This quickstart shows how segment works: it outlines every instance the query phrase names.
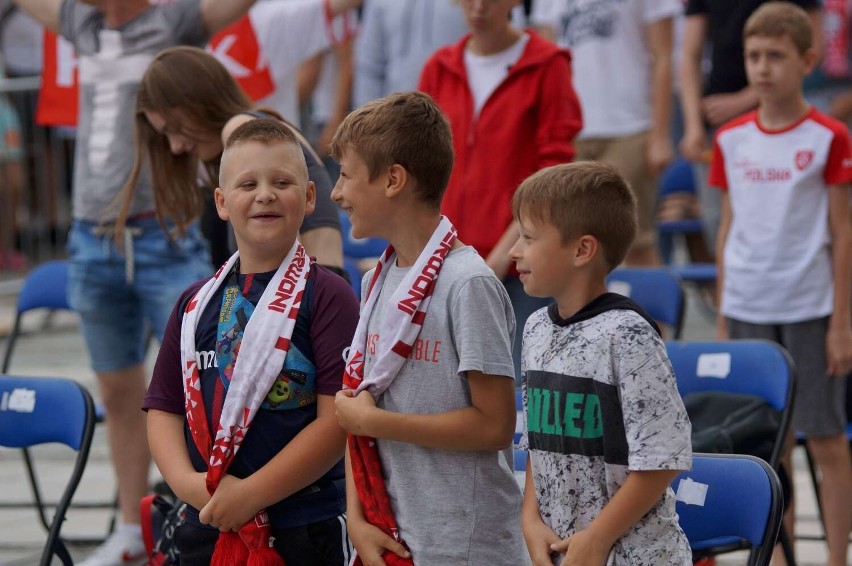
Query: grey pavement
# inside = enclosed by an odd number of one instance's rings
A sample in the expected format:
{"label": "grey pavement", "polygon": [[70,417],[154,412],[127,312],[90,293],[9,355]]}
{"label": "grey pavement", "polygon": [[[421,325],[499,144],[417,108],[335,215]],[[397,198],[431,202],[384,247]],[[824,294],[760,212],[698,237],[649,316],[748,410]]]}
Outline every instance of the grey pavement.
{"label": "grey pavement", "polygon": [[[78,329],[75,314],[58,311],[48,316],[36,312],[27,318],[26,333],[19,341],[10,372],[25,375],[59,376],[72,378],[86,385],[97,400],[98,392]],[[46,535],[32,509],[0,509],[0,566],[37,564]],[[108,457],[103,426],[98,426],[87,468],[74,500],[84,502],[111,501],[115,492],[115,485]],[[34,449],[34,456],[47,500],[58,500],[73,459],[73,453],[61,445],[47,445]],[[817,535],[821,533],[813,492],[801,449],[797,450],[794,459],[797,512],[796,527],[799,533]],[[0,500],[28,501],[30,494],[19,450],[0,449]],[[63,536],[70,538],[104,537],[112,513],[105,509],[71,509],[62,530]],[[689,290],[683,339],[710,339],[713,335],[713,323],[695,290]],[[4,336],[13,323],[16,294],[21,280],[0,277],[0,337]],[[826,555],[823,542],[797,540],[798,563],[803,566],[825,564]],[[720,566],[746,564],[746,553],[736,553],[717,559]],[[75,559],[83,558],[92,546],[71,546]],[[147,360],[150,368],[154,357],[153,351]],[[156,471],[152,469],[152,480],[157,476]]]}

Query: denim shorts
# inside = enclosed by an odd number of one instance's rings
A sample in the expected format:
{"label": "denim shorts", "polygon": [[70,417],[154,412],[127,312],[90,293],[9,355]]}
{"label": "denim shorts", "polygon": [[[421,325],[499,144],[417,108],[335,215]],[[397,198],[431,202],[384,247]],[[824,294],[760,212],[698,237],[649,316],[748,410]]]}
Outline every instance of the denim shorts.
{"label": "denim shorts", "polygon": [[212,275],[213,269],[207,244],[196,225],[192,225],[184,236],[171,241],[155,217],[128,221],[124,247],[119,251],[114,240],[112,230],[102,230],[96,222],[74,221],[70,231],[67,248],[69,263],[68,299],[72,307],[80,315],[81,327],[94,371],[99,373],[123,370],[143,362],[145,353],[144,339],[149,327],[161,341],[170,312],[181,293],[193,282]]}

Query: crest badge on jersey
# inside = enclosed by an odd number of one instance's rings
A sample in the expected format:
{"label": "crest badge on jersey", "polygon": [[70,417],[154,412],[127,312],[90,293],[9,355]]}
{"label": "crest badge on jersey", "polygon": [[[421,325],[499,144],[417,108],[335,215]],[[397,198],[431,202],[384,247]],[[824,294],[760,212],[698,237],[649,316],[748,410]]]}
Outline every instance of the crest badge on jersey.
{"label": "crest badge on jersey", "polygon": [[805,169],[812,161],[815,153],[811,150],[801,150],[796,152],[795,157],[795,165],[797,169],[801,171]]}

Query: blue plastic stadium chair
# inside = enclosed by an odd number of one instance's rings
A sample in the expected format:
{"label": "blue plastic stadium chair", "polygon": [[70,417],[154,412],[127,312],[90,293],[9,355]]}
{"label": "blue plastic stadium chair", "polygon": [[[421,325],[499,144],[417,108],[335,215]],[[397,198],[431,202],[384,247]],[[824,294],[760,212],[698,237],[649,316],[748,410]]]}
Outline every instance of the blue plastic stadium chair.
{"label": "blue plastic stadium chair", "polygon": [[666,325],[670,329],[672,338],[677,339],[682,335],[685,301],[683,288],[679,278],[667,268],[624,268],[614,269],[607,278],[607,285],[610,291],[624,295],[632,299],[648,312],[653,319]]}
{"label": "blue plastic stadium chair", "polygon": [[[773,447],[768,463],[773,470],[779,470],[780,460],[792,413],[795,384],[795,372],[793,363],[788,352],[778,344],[764,340],[730,340],[726,341],[677,341],[667,342],[667,352],[673,368],[681,397],[685,398],[692,393],[714,391],[753,395],[765,399],[768,404],[780,413],[779,426],[773,442]],[[782,528],[781,541],[789,566],[794,565],[791,542]]]}
{"label": "blue plastic stadium chair", "polygon": [[672,265],[668,266],[681,280],[693,283],[712,283],[716,281],[717,277],[717,268],[715,263],[687,263],[689,264]]}
{"label": "blue plastic stadium chair", "polygon": [[515,433],[513,439],[513,457],[514,471],[517,477],[522,477],[526,470],[526,464],[528,456],[527,451],[517,448],[523,432],[523,397],[521,389],[516,389],[515,393],[516,407],[516,422]]}
{"label": "blue plastic stadium chair", "polygon": [[0,373],[6,373],[10,365],[15,345],[20,334],[22,317],[27,312],[38,309],[61,310],[70,310],[66,291],[68,276],[68,270],[66,261],[49,261],[34,268],[27,276],[18,297],[13,327],[7,339],[6,348]]}
{"label": "blue plastic stadium chair", "polygon": [[58,556],[65,566],[69,566],[73,563],[64,542],[60,537],[60,530],[86,464],[92,439],[95,421],[94,408],[91,397],[84,387],[71,379],[55,378],[10,376],[4,375],[0,380],[0,446],[15,448],[26,448],[39,444],[56,442],[64,444],[77,452],[73,469],[64,491],[56,506],[55,513],[48,527],[48,536],[39,564],[46,566],[50,564],[54,555]]}
{"label": "blue plastic stadium chair", "polygon": [[344,211],[340,211],[339,216],[343,241],[343,252],[345,257],[356,259],[360,259],[381,256],[387,246],[387,242],[379,238],[365,238],[361,239],[352,237],[352,226],[348,215]]}
{"label": "blue plastic stadium chair", "polygon": [[[14,323],[7,340],[0,374],[10,373],[15,347],[22,331],[22,323],[25,315],[34,311],[41,310],[55,311],[60,310],[72,310],[67,298],[68,264],[63,259],[42,263],[30,271],[24,281],[17,300]],[[29,451],[25,447],[22,453],[34,500],[30,503],[11,502],[5,501],[0,502],[0,508],[10,508],[35,507],[44,528],[49,531],[50,523],[45,513],[45,508],[52,505],[43,501],[34,465]],[[75,506],[94,508],[116,508],[116,501],[75,504]],[[103,406],[99,404],[95,406],[95,423],[103,422],[105,416]],[[92,542],[87,539],[74,542]],[[5,379],[0,375],[0,381]]]}
{"label": "blue plastic stadium chair", "polygon": [[350,280],[350,284],[356,296],[360,300],[361,298],[361,287],[362,275],[354,260],[344,256],[344,268],[348,275]]}
{"label": "blue plastic stadium chair", "polygon": [[682,472],[671,485],[677,496],[676,508],[681,526],[696,557],[709,556],[744,549],[751,549],[748,566],[765,566],[769,564],[774,546],[779,534],[783,512],[783,499],[779,480],[776,473],[766,462],[753,456],[741,455],[694,454],[692,471]]}

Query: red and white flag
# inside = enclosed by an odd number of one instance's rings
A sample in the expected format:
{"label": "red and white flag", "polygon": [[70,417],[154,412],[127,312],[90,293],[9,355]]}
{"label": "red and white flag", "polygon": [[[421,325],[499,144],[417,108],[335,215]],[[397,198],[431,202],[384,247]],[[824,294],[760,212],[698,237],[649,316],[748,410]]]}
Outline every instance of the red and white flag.
{"label": "red and white flag", "polygon": [[36,113],[36,124],[47,126],[76,126],[78,110],[78,78],[77,59],[72,45],[65,39],[57,36],[51,32],[45,30],[43,44],[44,53],[41,88]]}
{"label": "red and white flag", "polygon": [[217,33],[210,41],[208,49],[227,69],[253,101],[257,101],[271,94],[275,89],[275,85],[265,57],[260,48],[254,28],[247,14],[236,22]]}

